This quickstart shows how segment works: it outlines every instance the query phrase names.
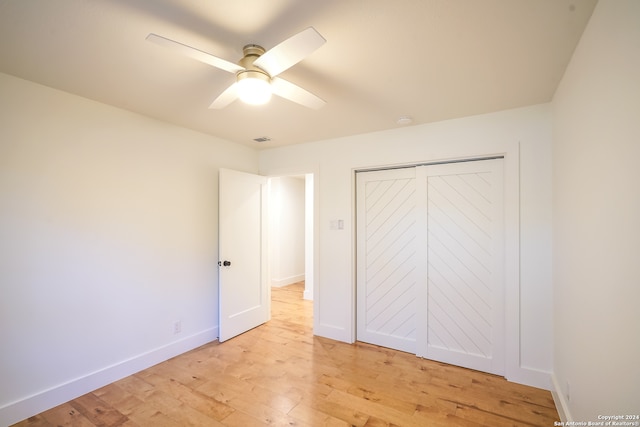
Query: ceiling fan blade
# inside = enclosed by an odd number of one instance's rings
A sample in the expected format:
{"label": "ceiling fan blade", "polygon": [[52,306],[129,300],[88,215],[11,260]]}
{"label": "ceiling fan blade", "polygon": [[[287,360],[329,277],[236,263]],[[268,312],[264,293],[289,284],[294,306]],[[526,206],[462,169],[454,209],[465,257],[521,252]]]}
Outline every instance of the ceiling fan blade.
{"label": "ceiling fan blade", "polygon": [[170,39],[151,33],[146,38],[146,40],[171,49],[179,53],[220,69],[233,73],[244,70],[245,68],[241,66],[217,57],[208,53]]}
{"label": "ceiling fan blade", "polygon": [[209,109],[221,109],[225,107],[234,101],[238,98],[237,89],[237,83],[233,83],[213,101],[209,107]]}
{"label": "ceiling fan blade", "polygon": [[302,60],[323,45],[326,41],[313,27],[309,27],[301,32],[285,40],[260,56],[253,64],[261,68],[273,77],[279,74]]}
{"label": "ceiling fan blade", "polygon": [[273,94],[280,96],[291,101],[312,109],[318,109],[325,105],[325,101],[308,91],[300,87],[281,78],[276,77],[272,79],[271,84]]}

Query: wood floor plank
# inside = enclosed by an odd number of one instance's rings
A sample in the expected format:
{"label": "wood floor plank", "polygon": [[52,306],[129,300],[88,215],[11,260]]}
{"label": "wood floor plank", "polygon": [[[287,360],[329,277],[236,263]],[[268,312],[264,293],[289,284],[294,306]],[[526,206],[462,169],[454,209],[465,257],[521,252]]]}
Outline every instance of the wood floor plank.
{"label": "wood floor plank", "polygon": [[206,415],[201,412],[196,410],[185,403],[177,399],[161,390],[157,390],[145,399],[145,403],[154,406],[160,412],[183,426],[219,426],[223,425],[213,418]]}
{"label": "wood floor plank", "polygon": [[193,409],[198,411],[203,414],[218,421],[223,419],[232,413],[234,409],[225,403],[215,399],[213,396],[202,393],[190,387],[184,385],[172,379],[168,379],[160,376],[152,375],[144,378],[151,384],[154,385],[157,389],[165,392],[174,398]]}
{"label": "wood floor plank", "polygon": [[224,343],[213,342],[108,385],[50,410],[27,419],[15,425],[23,427],[81,426],[131,427],[224,426],[331,426],[436,426],[548,426],[559,420],[551,394],[547,391],[508,382],[501,377],[419,358],[413,355],[364,343],[348,344],[312,335],[313,303],[302,299],[303,283],[272,289],[272,320]]}
{"label": "wood floor plank", "polygon": [[490,424],[480,424],[476,422],[459,417],[454,414],[437,410],[433,413],[433,408],[419,407],[415,415],[417,422],[416,426],[445,427],[449,427],[453,426],[460,427],[478,427],[489,426],[494,427]]}
{"label": "wood floor plank", "polygon": [[258,427],[265,426],[267,427],[271,425],[267,422],[263,421],[241,411],[236,411],[229,415],[224,421],[224,425],[230,427],[246,427],[251,426]]}
{"label": "wood floor plank", "polygon": [[311,402],[307,402],[308,406],[316,410],[326,414],[334,418],[345,421],[351,426],[364,426],[369,418],[368,414],[359,411],[343,403],[326,399],[321,399]]}
{"label": "wood floor plank", "polygon": [[91,392],[72,400],[69,404],[89,421],[95,425],[120,426],[129,419],[126,416]]}
{"label": "wood floor plank", "polygon": [[125,415],[129,416],[131,414],[138,408],[144,405],[144,401],[123,389],[116,383],[112,383],[93,392],[97,396],[103,401],[107,403]]}
{"label": "wood floor plank", "polygon": [[70,403],[66,403],[54,408],[43,415],[45,423],[41,425],[54,426],[63,426],[86,427],[91,427],[95,425],[91,420],[86,417],[80,412],[75,409]]}
{"label": "wood floor plank", "polygon": [[[43,414],[39,414],[30,417],[18,423],[14,424],[14,426],[29,427],[49,427],[53,425],[46,420]],[[64,423],[61,425],[65,425]]]}
{"label": "wood floor plank", "polygon": [[295,419],[312,426],[317,426],[340,427],[351,426],[351,424],[343,420],[334,417],[324,412],[315,409],[307,405],[303,401],[289,412],[289,415]]}

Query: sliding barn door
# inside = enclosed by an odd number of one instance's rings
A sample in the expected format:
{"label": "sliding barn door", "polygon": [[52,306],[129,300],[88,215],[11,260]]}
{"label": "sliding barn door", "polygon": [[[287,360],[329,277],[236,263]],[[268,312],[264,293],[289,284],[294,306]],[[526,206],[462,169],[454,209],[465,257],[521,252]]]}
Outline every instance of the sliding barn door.
{"label": "sliding barn door", "polygon": [[502,159],[489,160],[431,166],[425,168],[427,198],[426,235],[427,255],[426,261],[427,277],[426,313],[427,333],[420,342],[418,355],[427,358],[496,374],[504,374],[504,279],[503,196]]}
{"label": "sliding barn door", "polygon": [[415,168],[367,172],[357,174],[357,336],[359,340],[409,352],[416,353],[416,313],[418,309],[416,295],[416,274],[418,241]]}
{"label": "sliding barn door", "polygon": [[418,354],[422,357],[502,375],[504,368],[504,264],[502,159],[423,166],[412,168],[359,173],[357,177],[357,335],[360,340]]}

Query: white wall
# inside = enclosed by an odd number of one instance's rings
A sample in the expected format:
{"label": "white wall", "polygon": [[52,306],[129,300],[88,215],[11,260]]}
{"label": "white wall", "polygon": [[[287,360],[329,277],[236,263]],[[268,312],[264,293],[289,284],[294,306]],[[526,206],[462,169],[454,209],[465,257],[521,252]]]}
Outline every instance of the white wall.
{"label": "white wall", "polygon": [[[520,227],[515,230],[516,250],[506,255],[521,260],[515,278],[510,285],[512,299],[508,315],[508,336],[519,338],[510,340],[511,366],[509,379],[546,388],[550,387],[549,377],[552,368],[551,269],[551,156],[551,125],[549,104],[388,131],[260,151],[260,172],[267,175],[276,175],[292,169],[315,171],[316,203],[318,207],[316,243],[318,247],[314,305],[315,319],[314,330],[316,334],[345,341],[354,340],[355,283],[354,244],[354,198],[353,189],[354,169],[375,166],[505,153],[512,185],[519,186],[510,191],[511,197],[506,202],[520,211]],[[330,230],[330,223],[336,220],[344,220],[344,230]]]}
{"label": "white wall", "polygon": [[[0,375],[0,426],[12,423],[211,340],[217,336],[217,184],[219,167],[257,172],[257,154],[250,149],[11,77],[0,73]],[[181,321],[181,332],[174,335],[174,325]]]}
{"label": "white wall", "polygon": [[313,300],[314,288],[314,281],[315,255],[314,257],[315,245],[314,241],[315,235],[315,230],[316,226],[314,217],[315,213],[314,180],[314,175],[308,172],[305,176],[305,244],[304,248],[305,252],[305,289],[302,297],[307,300]]}
{"label": "white wall", "polygon": [[305,182],[304,177],[274,177],[269,179],[269,220],[270,224],[269,247],[270,282],[271,286],[284,286],[304,280],[305,272]]}
{"label": "white wall", "polygon": [[554,139],[553,148],[553,259],[555,352],[554,357],[555,386],[566,420],[597,421],[598,415],[640,414],[640,61],[640,3],[636,0],[600,0],[577,48],[553,100]]}

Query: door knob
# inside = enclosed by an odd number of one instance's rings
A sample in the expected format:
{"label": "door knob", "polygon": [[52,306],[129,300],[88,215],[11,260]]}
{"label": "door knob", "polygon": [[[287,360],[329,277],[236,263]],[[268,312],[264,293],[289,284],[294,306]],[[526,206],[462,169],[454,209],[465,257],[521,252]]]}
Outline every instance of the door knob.
{"label": "door knob", "polygon": [[218,264],[220,266],[224,266],[226,267],[231,265],[231,262],[226,260],[224,261],[219,261]]}

